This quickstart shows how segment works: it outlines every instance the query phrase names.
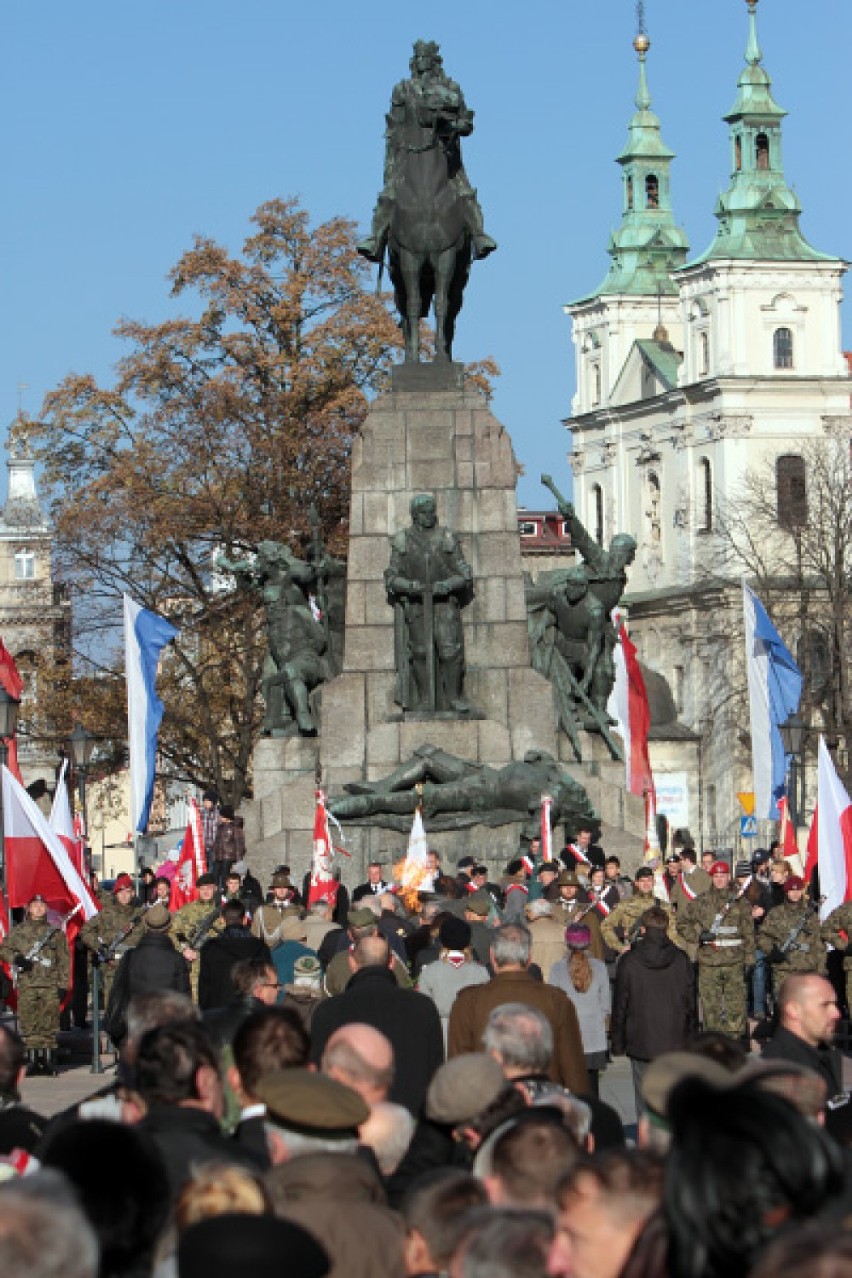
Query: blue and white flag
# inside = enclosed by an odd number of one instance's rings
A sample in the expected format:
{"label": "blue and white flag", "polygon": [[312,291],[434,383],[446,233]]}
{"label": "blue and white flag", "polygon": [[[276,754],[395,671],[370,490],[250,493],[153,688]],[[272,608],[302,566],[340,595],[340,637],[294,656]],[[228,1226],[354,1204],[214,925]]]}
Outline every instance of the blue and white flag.
{"label": "blue and white flag", "polygon": [[158,731],[163,715],[163,706],[156,693],[156,677],[161,649],[178,634],[178,630],[162,617],[140,606],[124,594],[124,612],[127,690],[128,696],[128,726],[132,829],[144,834],[148,824],[154,784]]}
{"label": "blue and white flag", "polygon": [[802,674],[755,593],[743,582],[746,658],[749,693],[755,815],[764,819],[779,819],[777,800],[785,794],[787,764],[779,727],[798,711],[802,686]]}

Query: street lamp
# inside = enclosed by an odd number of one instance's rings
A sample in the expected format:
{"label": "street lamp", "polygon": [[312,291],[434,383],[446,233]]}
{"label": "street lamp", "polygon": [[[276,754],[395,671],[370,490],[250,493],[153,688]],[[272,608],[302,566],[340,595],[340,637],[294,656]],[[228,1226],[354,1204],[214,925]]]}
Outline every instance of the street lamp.
{"label": "street lamp", "polygon": [[[17,720],[20,701],[10,695],[4,687],[0,684],[0,765],[6,766],[8,758],[8,742],[16,735]],[[0,786],[0,883],[5,884],[5,833],[4,828],[5,822],[2,801],[2,786]]]}
{"label": "street lamp", "polygon": [[794,829],[799,826],[801,813],[804,806],[804,768],[801,763],[804,742],[807,730],[807,724],[797,711],[778,727],[786,755],[790,758],[789,776],[790,780],[788,797],[789,813]]}

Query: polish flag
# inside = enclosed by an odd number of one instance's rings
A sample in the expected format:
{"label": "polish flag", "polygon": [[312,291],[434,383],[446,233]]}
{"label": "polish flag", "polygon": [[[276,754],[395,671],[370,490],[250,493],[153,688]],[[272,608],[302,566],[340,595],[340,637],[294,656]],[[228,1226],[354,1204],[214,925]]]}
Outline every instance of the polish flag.
{"label": "polish flag", "polygon": [[[17,669],[14,659],[0,638],[0,684],[10,697],[20,702],[23,686],[23,681]],[[8,765],[13,775],[18,782],[23,783],[18,763],[16,735],[7,740],[7,751]]]}
{"label": "polish flag", "polygon": [[197,879],[207,871],[203,836],[199,807],[192,797],[189,801],[189,817],[187,827],[182,841],[180,854],[172,880],[169,907],[173,913],[198,898]]}
{"label": "polish flag", "polygon": [[65,848],[80,877],[88,881],[84,860],[84,842],[79,839],[71,809],[66,780],[67,759],[63,759],[60,774],[57,782],[49,820],[49,825]]}
{"label": "polish flag", "polygon": [[[852,802],[838,776],[824,739],[822,736],[819,743],[818,768],[818,800],[819,820],[814,816],[815,838],[821,895],[825,898],[820,913],[823,919],[834,909],[852,898]],[[809,840],[808,870],[812,869]]]}
{"label": "polish flag", "polygon": [[788,800],[786,796],[781,796],[776,800],[780,818],[779,831],[779,841],[782,846],[782,857],[791,863],[797,872],[801,866],[801,860],[794,826],[789,814]]}
{"label": "polish flag", "polygon": [[25,907],[35,894],[41,894],[54,913],[64,917],[78,902],[82,908],[76,917],[77,924],[92,917],[99,909],[97,901],[84,881],[57,833],[51,827],[36,803],[5,766],[2,771],[2,785],[8,903],[10,907]]}
{"label": "polish flag", "polygon": [[631,643],[623,623],[618,628],[618,641],[614,649],[615,681],[607,706],[607,711],[614,720],[616,731],[622,736],[626,774],[626,786],[629,792],[640,795],[655,791],[648,751],[648,737],[650,726],[650,711],[645,683],[639,664],[636,647]]}
{"label": "polish flag", "polygon": [[333,844],[330,835],[328,813],[325,801],[325,794],[321,789],[317,789],[314,794],[316,799],[313,844],[313,855],[308,896],[308,906],[322,900],[335,906],[339,885],[332,873]]}

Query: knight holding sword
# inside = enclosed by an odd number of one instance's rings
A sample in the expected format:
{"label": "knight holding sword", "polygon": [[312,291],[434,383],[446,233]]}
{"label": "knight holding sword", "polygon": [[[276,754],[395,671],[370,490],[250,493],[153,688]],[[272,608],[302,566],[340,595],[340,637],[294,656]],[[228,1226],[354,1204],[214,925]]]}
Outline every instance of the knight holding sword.
{"label": "knight holding sword", "polygon": [[390,564],[384,575],[388,600],[395,608],[395,664],[397,675],[394,701],[405,709],[467,713],[470,708],[463,695],[464,671],[464,651],[461,609],[472,597],[472,570],[466,561],[456,534],[438,524],[436,499],[432,494],[415,495],[410,504],[412,524],[392,537]]}

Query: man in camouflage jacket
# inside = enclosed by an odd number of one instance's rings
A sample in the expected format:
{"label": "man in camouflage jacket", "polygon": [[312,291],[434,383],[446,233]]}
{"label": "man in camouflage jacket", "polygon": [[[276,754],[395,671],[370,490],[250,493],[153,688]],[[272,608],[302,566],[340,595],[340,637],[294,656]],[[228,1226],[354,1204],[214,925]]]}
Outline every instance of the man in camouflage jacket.
{"label": "man in camouflage jacket", "polygon": [[[224,924],[221,913],[221,902],[216,877],[213,873],[206,873],[198,878],[196,885],[198,892],[197,899],[185,905],[173,915],[170,932],[171,938],[190,966],[190,981],[192,996],[197,1002],[199,970],[199,957],[200,949],[206,941],[223,930]],[[203,935],[198,937],[199,931],[204,931]],[[210,924],[205,930],[205,923]]]}
{"label": "man in camouflage jacket", "polygon": [[[47,905],[42,895],[35,895],[28,904],[26,918],[11,930],[0,949],[0,959],[9,962],[16,977],[20,1031],[26,1047],[30,1074],[57,1074],[56,1059],[57,1035],[59,1027],[60,1005],[67,993],[70,976],[70,961],[67,937],[61,928],[51,934],[51,926],[47,918]],[[41,941],[46,942],[34,953]]]}
{"label": "man in camouflage jacket", "polygon": [[820,933],[820,923],[818,915],[805,895],[805,884],[803,878],[793,875],[784,882],[785,902],[767,911],[760,930],[760,943],[772,967],[774,988],[776,996],[784,979],[794,973],[812,972],[825,976],[827,969],[826,952]]}
{"label": "man in camouflage jacket", "polygon": [[716,861],[710,866],[711,888],[677,911],[677,930],[682,940],[691,945],[697,945],[698,990],[702,1008],[704,1029],[719,1031],[733,1037],[744,1037],[747,1027],[746,971],[755,963],[755,936],[750,903],[732,892],[730,867],[723,861]]}

